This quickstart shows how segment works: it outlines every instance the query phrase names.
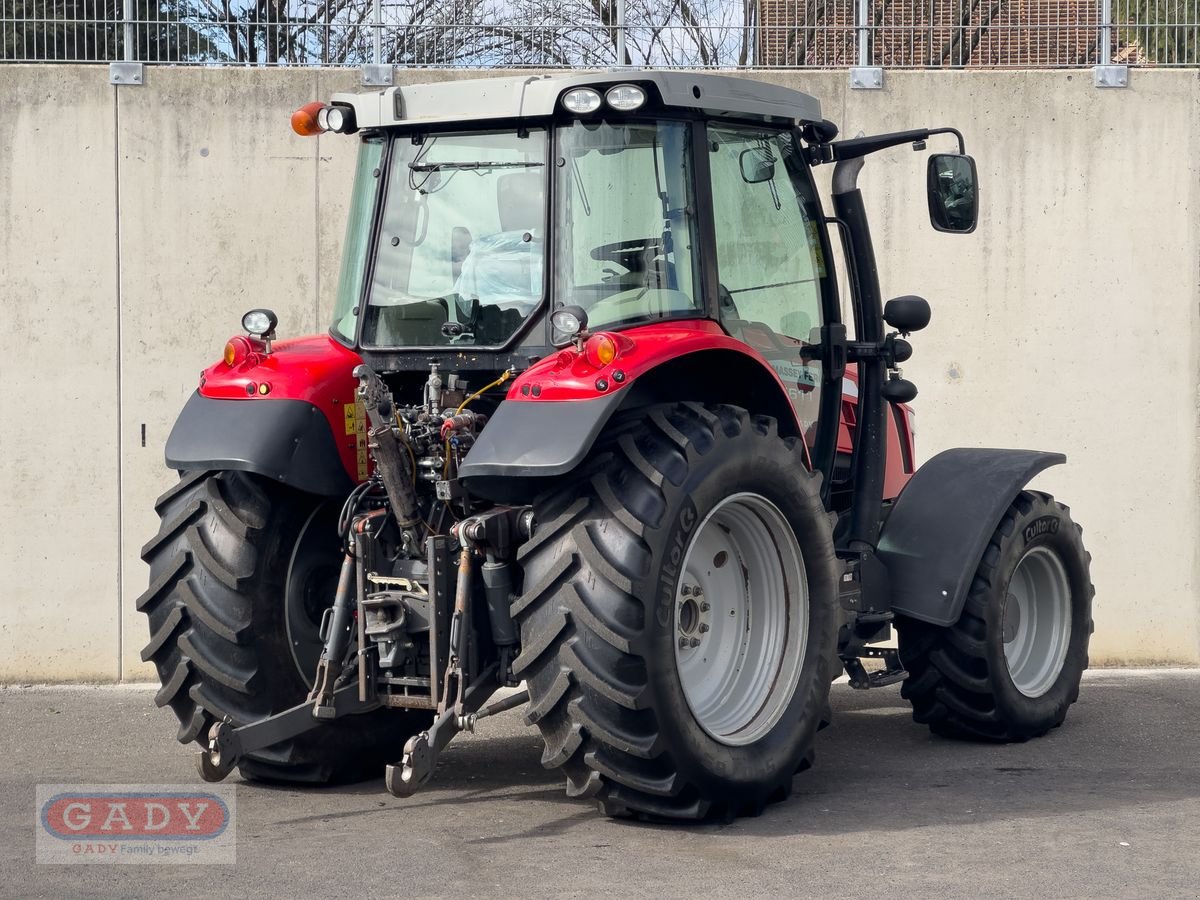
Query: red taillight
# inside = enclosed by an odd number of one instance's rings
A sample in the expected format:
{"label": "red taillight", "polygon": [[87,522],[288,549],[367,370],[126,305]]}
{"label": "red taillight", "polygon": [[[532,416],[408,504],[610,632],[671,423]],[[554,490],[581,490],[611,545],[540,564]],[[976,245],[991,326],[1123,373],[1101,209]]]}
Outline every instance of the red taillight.
{"label": "red taillight", "polygon": [[301,136],[312,136],[319,135],[322,131],[317,118],[319,112],[325,107],[320,101],[315,101],[301,107],[291,115],[291,126],[296,133]]}

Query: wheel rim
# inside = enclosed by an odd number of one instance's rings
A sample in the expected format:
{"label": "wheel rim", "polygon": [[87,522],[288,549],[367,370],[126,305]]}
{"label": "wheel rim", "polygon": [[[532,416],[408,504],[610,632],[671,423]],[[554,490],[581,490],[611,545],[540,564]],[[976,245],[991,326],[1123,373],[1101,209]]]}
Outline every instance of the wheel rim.
{"label": "wheel rim", "polygon": [[683,691],[693,717],[709,736],[727,746],[743,746],[761,739],[776,725],[792,699],[803,665],[808,632],[809,600],[802,553],[789,523],[774,504],[756,493],[739,493],[726,498],[705,517],[687,547],[676,592],[674,627],[675,659]]}
{"label": "wheel rim", "polygon": [[1058,555],[1044,545],[1028,550],[1020,560],[1010,580],[1002,622],[1002,634],[1005,658],[1011,679],[1020,693],[1032,698],[1045,694],[1055,683],[1065,663],[1071,631],[1071,592],[1067,573]]}
{"label": "wheel rim", "polygon": [[332,605],[340,572],[340,552],[335,538],[335,509],[328,503],[313,510],[301,530],[290,557],[285,595],[285,625],[291,656],[301,678],[311,687],[317,664],[323,645],[319,635],[320,623],[325,609]]}

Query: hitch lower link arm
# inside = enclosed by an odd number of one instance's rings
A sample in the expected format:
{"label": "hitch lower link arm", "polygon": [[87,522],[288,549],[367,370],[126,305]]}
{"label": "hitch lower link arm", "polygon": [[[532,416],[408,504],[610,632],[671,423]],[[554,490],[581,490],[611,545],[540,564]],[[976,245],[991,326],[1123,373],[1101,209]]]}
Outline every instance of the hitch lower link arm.
{"label": "hitch lower link arm", "polygon": [[[266,719],[236,728],[229,719],[213,724],[208,733],[208,748],[197,753],[196,763],[199,774],[205,781],[214,782],[224,779],[245,755],[293,738],[322,725],[327,719],[314,717],[315,699],[307,701]],[[336,689],[329,697],[329,706],[337,717],[368,712],[379,707],[378,702],[373,699],[364,703],[358,699],[357,684],[352,682]]]}

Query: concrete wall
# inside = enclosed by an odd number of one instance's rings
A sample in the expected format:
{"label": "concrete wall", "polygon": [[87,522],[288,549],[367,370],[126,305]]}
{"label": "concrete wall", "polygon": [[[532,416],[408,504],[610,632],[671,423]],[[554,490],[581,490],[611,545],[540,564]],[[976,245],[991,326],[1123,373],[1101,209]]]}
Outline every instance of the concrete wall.
{"label": "concrete wall", "polygon": [[[0,94],[9,100],[0,123],[0,285],[6,312],[0,353],[0,681],[144,679],[152,674],[137,655],[148,634],[133,605],[147,578],[138,548],[155,530],[152,500],[175,479],[162,465],[162,444],[201,367],[215,359],[247,307],[274,307],[288,336],[323,329],[329,317],[354,149],[353,140],[293,137],[286,120],[296,106],[354,86],[357,72],[149,68],[145,87],[112,88],[102,67],[0,66]],[[983,182],[983,220],[974,237],[939,236],[926,225],[923,196],[924,158],[901,149],[869,161],[861,182],[873,215],[885,295],[920,292],[934,305],[934,324],[914,338],[916,355],[905,371],[920,386],[918,443],[924,457],[950,445],[1023,446],[1065,450],[1072,462],[1036,482],[1067,500],[1084,526],[1097,588],[1094,663],[1200,663],[1197,461],[1200,283],[1200,89],[1196,71],[1136,72],[1130,90],[1096,90],[1088,72],[889,73],[885,92],[850,91],[845,72],[764,74],[817,95],[845,134],[951,123],[964,130]],[[461,73],[403,72],[405,80],[462,77]]]}

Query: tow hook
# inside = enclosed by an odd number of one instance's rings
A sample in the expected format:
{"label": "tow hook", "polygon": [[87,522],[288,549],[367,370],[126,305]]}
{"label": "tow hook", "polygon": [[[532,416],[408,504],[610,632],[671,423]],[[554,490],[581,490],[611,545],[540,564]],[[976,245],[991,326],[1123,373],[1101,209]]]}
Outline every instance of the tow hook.
{"label": "tow hook", "polygon": [[489,667],[472,686],[465,691],[461,712],[454,708],[448,709],[440,715],[429,729],[411,737],[406,743],[401,762],[386,766],[385,787],[394,797],[407,798],[419,791],[431,778],[440,754],[455,735],[463,731],[473,732],[478,720],[518,707],[528,702],[529,696],[525,690],[504,698],[485,708],[479,709],[499,685],[495,680],[494,667]]}

